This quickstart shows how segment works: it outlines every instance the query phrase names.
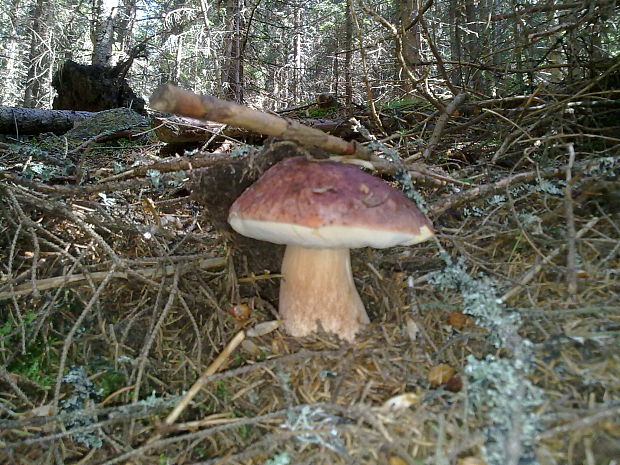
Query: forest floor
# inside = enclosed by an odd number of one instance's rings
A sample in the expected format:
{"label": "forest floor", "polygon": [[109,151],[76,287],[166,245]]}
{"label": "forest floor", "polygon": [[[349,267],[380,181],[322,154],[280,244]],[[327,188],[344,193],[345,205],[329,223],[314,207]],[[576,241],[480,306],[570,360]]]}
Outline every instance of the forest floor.
{"label": "forest floor", "polygon": [[[162,145],[148,133],[132,141],[96,142],[80,151],[76,171],[49,171],[39,153],[2,151],[0,235],[0,463],[15,464],[369,464],[613,464],[618,458],[620,403],[620,186],[617,136],[589,137],[585,128],[597,125],[596,134],[617,123],[604,122],[587,111],[579,118],[563,115],[557,101],[540,94],[537,103],[545,111],[526,115],[495,110],[488,119],[466,114],[452,119],[434,152],[424,161],[419,155],[429,127],[417,126],[397,133],[382,145],[395,149],[402,163],[424,164],[437,175],[413,177],[435,223],[438,239],[411,247],[386,250],[363,249],[353,252],[354,277],[371,322],[350,345],[329,334],[294,339],[276,328],[276,302],[266,297],[278,284],[277,270],[247,274],[235,268],[228,240],[201,214],[202,206],[191,197],[186,175],[153,168],[134,177],[116,175],[132,169],[162,166]],[[195,384],[199,389],[189,403],[181,397]],[[409,107],[390,113],[402,119]],[[166,420],[176,405],[179,418]]]}

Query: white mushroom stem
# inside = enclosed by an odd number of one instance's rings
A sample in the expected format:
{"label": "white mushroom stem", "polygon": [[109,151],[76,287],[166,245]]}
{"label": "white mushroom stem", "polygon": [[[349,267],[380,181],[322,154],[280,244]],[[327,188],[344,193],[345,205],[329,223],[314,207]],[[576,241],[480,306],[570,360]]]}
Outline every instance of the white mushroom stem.
{"label": "white mushroom stem", "polygon": [[279,309],[284,329],[293,336],[304,336],[319,330],[318,323],[325,331],[334,333],[344,340],[351,341],[362,325],[369,322],[365,309],[354,284],[351,267],[349,249],[318,249],[287,245],[282,264],[282,280],[280,288]]}

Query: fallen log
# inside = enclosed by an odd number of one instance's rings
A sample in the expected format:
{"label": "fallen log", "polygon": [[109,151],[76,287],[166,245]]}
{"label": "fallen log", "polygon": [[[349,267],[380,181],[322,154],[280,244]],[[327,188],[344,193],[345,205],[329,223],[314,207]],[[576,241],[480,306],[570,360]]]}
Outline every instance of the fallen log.
{"label": "fallen log", "polygon": [[206,142],[212,138],[225,137],[236,139],[251,137],[262,137],[258,133],[234,127],[230,127],[221,123],[206,121],[202,121],[197,119],[177,116],[170,117],[154,117],[152,121],[152,126],[157,137],[161,142],[172,144],[182,144],[200,142]]}
{"label": "fallen log", "polygon": [[306,126],[298,122],[256,110],[240,105],[205,95],[201,96],[169,84],[164,84],[157,89],[150,98],[150,107],[163,112],[169,112],[188,117],[217,122],[243,128],[283,140],[295,141],[307,147],[316,147],[331,153],[359,158],[368,159],[370,154],[366,147],[354,141],[346,141],[317,129]]}
{"label": "fallen log", "polygon": [[[256,132],[215,122],[205,121],[186,117],[172,116],[170,117],[153,117],[152,124],[157,138],[164,143],[175,144],[180,144],[200,142],[205,142],[213,138],[229,138],[246,140],[251,139],[257,143],[266,136]],[[353,129],[353,123],[347,119],[335,120],[313,119],[298,120],[303,125],[318,129],[334,136],[350,139],[360,138],[360,134]]]}
{"label": "fallen log", "polygon": [[71,129],[76,121],[92,116],[93,112],[84,111],[62,110],[51,110],[34,108],[14,107],[0,106],[0,133],[14,135],[29,135],[38,134],[46,132],[52,132],[56,134],[62,134]]}

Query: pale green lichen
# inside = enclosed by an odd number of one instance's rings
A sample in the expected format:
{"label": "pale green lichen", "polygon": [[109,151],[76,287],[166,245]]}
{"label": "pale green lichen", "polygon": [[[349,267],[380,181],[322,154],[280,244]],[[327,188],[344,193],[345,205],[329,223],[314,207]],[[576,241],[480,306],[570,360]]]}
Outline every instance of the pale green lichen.
{"label": "pale green lichen", "polygon": [[[73,393],[60,403],[61,410],[65,412],[76,412],[65,423],[67,430],[82,428],[93,424],[97,420],[91,415],[79,412],[101,394],[94,389],[94,384],[88,378],[84,367],[72,367],[69,371],[62,379],[63,383],[70,385],[73,389]],[[99,448],[103,446],[101,431],[96,428],[92,430],[78,432],[72,435],[73,440],[90,448]]]}
{"label": "pale green lichen", "polygon": [[288,465],[292,462],[290,462],[290,458],[287,452],[283,452],[281,453],[275,454],[272,458],[267,460],[264,464],[265,465]]}
{"label": "pale green lichen", "polygon": [[594,163],[588,166],[584,170],[584,174],[591,176],[601,177],[604,176],[618,177],[618,172],[616,166],[618,163],[618,157],[604,157],[599,159]]}
{"label": "pale green lichen", "polygon": [[485,215],[485,211],[482,209],[476,206],[472,206],[468,207],[463,208],[463,215],[466,217],[482,217]]}
{"label": "pale green lichen", "polygon": [[534,453],[535,439],[541,425],[535,409],[543,402],[543,393],[527,379],[533,365],[531,342],[517,334],[522,318],[515,312],[509,311],[497,296],[496,283],[485,276],[472,277],[466,270],[462,260],[454,262],[443,249],[441,253],[446,263],[445,269],[434,276],[432,282],[443,291],[454,290],[461,294],[463,301],[462,311],[473,316],[478,325],[488,330],[490,343],[497,348],[507,348],[510,354],[505,358],[499,359],[491,355],[480,361],[470,355],[464,372],[468,375],[467,393],[473,410],[484,415],[486,424],[484,428],[485,440],[483,451],[488,465],[521,465],[537,463]]}
{"label": "pale green lichen", "polygon": [[487,203],[490,205],[495,206],[501,205],[505,203],[507,199],[504,195],[495,194],[492,197],[487,199]]}
{"label": "pale green lichen", "polygon": [[563,187],[567,184],[563,181],[552,181],[545,179],[540,179],[537,183],[529,188],[533,191],[542,192],[553,195],[564,195]]}
{"label": "pale green lichen", "polygon": [[464,372],[468,375],[468,396],[471,403],[472,410],[484,413],[487,423],[483,430],[486,440],[483,446],[483,451],[488,465],[525,464],[533,464],[537,463],[534,451],[536,437],[540,429],[540,422],[535,410],[543,401],[542,391],[531,383],[526,377],[530,369],[528,360],[520,360],[516,357],[499,359],[490,354],[484,360],[478,360],[470,355]]}
{"label": "pale green lichen", "polygon": [[530,232],[536,234],[542,234],[543,232],[542,223],[542,219],[539,217],[530,213],[524,212],[526,213],[518,213],[519,220],[526,229]]}
{"label": "pale green lichen", "polygon": [[[401,168],[397,168],[394,173],[394,179],[400,183],[402,192],[405,196],[416,203],[421,212],[425,214],[428,214],[425,200],[421,195],[414,187],[412,178],[408,169]],[[398,165],[402,165],[402,161],[396,149],[387,146],[379,141],[374,140],[367,145],[369,149],[380,152],[380,155]]]}
{"label": "pale green lichen", "polygon": [[325,432],[317,433],[301,433],[295,436],[298,441],[308,443],[319,444],[341,455],[347,455],[343,440],[340,436],[336,425],[341,419],[340,417],[326,413],[321,408],[312,408],[309,406],[304,406],[301,410],[293,409],[288,411],[286,423],[281,426],[291,431],[310,430],[326,430]]}
{"label": "pale green lichen", "polygon": [[442,291],[455,290],[461,294],[463,301],[463,312],[472,315],[476,320],[477,324],[488,329],[490,334],[492,344],[497,347],[505,346],[511,339],[520,323],[520,315],[513,312],[507,312],[497,295],[494,282],[486,276],[472,277],[465,269],[462,260],[453,262],[444,250],[442,254],[447,265],[443,271],[436,274],[432,277],[432,283]]}

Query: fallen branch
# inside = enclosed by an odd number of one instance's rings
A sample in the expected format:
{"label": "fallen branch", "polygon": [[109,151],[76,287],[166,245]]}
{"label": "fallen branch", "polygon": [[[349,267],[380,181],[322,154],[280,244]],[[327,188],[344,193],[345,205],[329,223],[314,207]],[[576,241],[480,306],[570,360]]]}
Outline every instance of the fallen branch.
{"label": "fallen branch", "polygon": [[423,158],[426,159],[431,155],[437,146],[444,129],[450,117],[458,107],[466,98],[468,94],[460,93],[445,107],[445,111],[441,114],[437,121],[435,128],[427,146],[423,153]]}
{"label": "fallen branch", "polygon": [[[35,291],[41,291],[61,287],[67,287],[72,284],[80,283],[88,280],[95,282],[103,280],[109,274],[109,271],[102,271],[85,274],[78,274],[66,276],[60,276],[38,280],[34,284],[31,282],[21,284],[8,291],[0,292],[0,300],[5,300],[10,298],[29,294]],[[137,273],[144,277],[152,278],[162,276],[172,275],[176,269],[175,265],[162,266],[133,270],[133,273]],[[223,267],[226,263],[226,258],[221,257],[220,257],[199,260],[196,266],[201,269],[207,269],[219,267]],[[117,271],[112,273],[111,279],[128,279],[130,272],[122,271]]]}
{"label": "fallen branch", "polygon": [[603,409],[592,415],[579,418],[572,422],[553,428],[542,433],[538,437],[539,440],[545,440],[561,434],[565,434],[576,430],[590,428],[600,422],[608,418],[613,418],[620,415],[620,406],[614,406],[616,407]]}
{"label": "fallen branch", "polygon": [[226,162],[230,162],[231,159],[229,154],[215,152],[202,155],[190,157],[185,156],[146,165],[137,166],[111,176],[98,180],[98,184],[121,180],[129,178],[144,176],[151,170],[156,170],[161,173],[165,173],[181,171],[187,171],[199,168],[204,168],[212,166],[218,163]]}
{"label": "fallen branch", "polygon": [[363,146],[353,141],[349,142],[337,137],[329,135],[317,129],[306,126],[295,121],[289,120],[207,95],[198,95],[169,84],[164,84],[157,89],[150,98],[150,106],[156,110],[204,120],[208,120],[239,127],[284,140],[296,141],[306,146],[315,147],[340,155],[349,155],[364,159],[369,159],[369,151]]}
{"label": "fallen branch", "polygon": [[[544,170],[537,170],[521,173],[504,178],[492,183],[481,185],[459,193],[440,198],[431,204],[428,208],[431,213],[438,216],[451,209],[473,200],[507,188],[508,186],[519,183],[528,182],[538,178],[542,179],[547,178],[556,178],[565,177],[566,173],[566,167],[561,168],[551,168]],[[603,164],[607,157],[602,157],[604,158],[591,160],[581,163],[575,163],[573,171],[581,176],[592,168]],[[573,183],[577,181],[577,175],[573,179]]]}

